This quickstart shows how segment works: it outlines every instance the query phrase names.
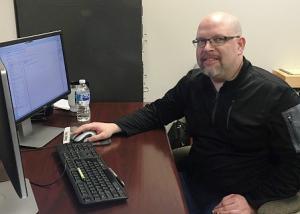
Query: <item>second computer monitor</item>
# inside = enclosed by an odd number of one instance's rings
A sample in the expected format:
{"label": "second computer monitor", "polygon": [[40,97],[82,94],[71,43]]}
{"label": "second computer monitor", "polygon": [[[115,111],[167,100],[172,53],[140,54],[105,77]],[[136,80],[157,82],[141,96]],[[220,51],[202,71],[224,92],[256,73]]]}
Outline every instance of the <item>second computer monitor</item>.
{"label": "second computer monitor", "polygon": [[16,128],[16,124],[14,118],[11,99],[9,94],[4,95],[7,93],[7,88],[8,84],[5,78],[3,79],[2,72],[1,70],[0,87],[0,158],[8,176],[10,180],[4,181],[0,180],[0,213],[12,213],[16,214],[31,213],[37,213],[38,211],[37,205],[28,179],[25,179],[23,169],[21,156],[19,148],[19,143]]}

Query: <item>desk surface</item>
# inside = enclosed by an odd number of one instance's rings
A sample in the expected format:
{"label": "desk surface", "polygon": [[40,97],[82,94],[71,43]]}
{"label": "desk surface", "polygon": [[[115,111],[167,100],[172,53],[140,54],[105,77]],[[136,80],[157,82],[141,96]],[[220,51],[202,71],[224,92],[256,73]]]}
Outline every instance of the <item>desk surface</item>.
{"label": "desk surface", "polygon": [[[31,185],[41,214],[48,213],[78,213],[125,214],[146,214],[187,213],[187,211],[179,179],[169,145],[164,130],[155,130],[129,137],[113,137],[111,145],[103,147],[97,147],[97,151],[111,168],[124,180],[129,199],[123,203],[107,205],[99,205],[92,207],[84,207],[79,205],[66,175],[50,187],[43,188]],[[37,183],[48,183],[58,178],[64,169],[60,164],[55,149],[55,145],[62,142],[62,133],[49,143],[45,149],[36,151],[22,151],[22,157],[25,175],[30,180]],[[91,105],[92,115],[92,121],[112,121],[123,115],[133,111],[138,108],[142,107],[142,103],[95,103]],[[64,127],[72,125],[76,125],[76,118],[68,112],[56,110],[54,114],[49,121],[49,124]]]}

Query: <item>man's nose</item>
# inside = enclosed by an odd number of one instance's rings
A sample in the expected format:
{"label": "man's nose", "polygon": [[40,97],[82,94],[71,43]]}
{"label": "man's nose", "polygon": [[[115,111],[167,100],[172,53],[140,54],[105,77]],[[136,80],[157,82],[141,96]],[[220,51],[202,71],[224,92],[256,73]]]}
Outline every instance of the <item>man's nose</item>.
{"label": "man's nose", "polygon": [[209,50],[214,49],[214,45],[213,47],[210,40],[207,40],[203,48],[204,49]]}

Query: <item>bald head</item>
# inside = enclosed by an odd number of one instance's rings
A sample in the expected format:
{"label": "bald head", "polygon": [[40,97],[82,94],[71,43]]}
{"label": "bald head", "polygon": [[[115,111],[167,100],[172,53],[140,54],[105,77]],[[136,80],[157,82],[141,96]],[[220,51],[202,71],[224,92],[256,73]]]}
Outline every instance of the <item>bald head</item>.
{"label": "bald head", "polygon": [[202,29],[209,30],[215,29],[217,28],[219,32],[214,32],[215,34],[234,35],[241,35],[242,33],[241,25],[240,24],[238,18],[230,14],[223,12],[214,12],[214,13],[207,15],[209,16],[204,17],[200,23],[198,28],[198,32],[202,30]]}

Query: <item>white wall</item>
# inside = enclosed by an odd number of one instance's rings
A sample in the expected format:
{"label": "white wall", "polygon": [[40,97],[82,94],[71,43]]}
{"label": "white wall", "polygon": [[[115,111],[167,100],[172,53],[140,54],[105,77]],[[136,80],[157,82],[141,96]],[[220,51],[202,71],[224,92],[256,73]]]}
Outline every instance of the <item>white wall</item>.
{"label": "white wall", "polygon": [[145,78],[144,79],[144,84],[148,91],[144,93],[144,100],[148,102],[160,97],[170,88],[190,69],[196,64],[195,54],[195,50],[191,42],[195,37],[198,24],[202,17],[214,11],[225,11],[233,14],[240,18],[243,29],[243,33],[247,40],[245,55],[253,64],[264,68],[270,71],[274,68],[283,67],[300,67],[300,0],[294,0],[283,1],[277,0],[253,0],[249,1],[227,0],[189,0],[185,1],[179,0],[143,0],[143,4],[144,14],[143,19],[144,35],[144,52],[143,57]]}
{"label": "white wall", "polygon": [[14,13],[13,0],[0,0],[0,42],[1,42],[14,39],[17,38],[16,32],[15,17]]}

